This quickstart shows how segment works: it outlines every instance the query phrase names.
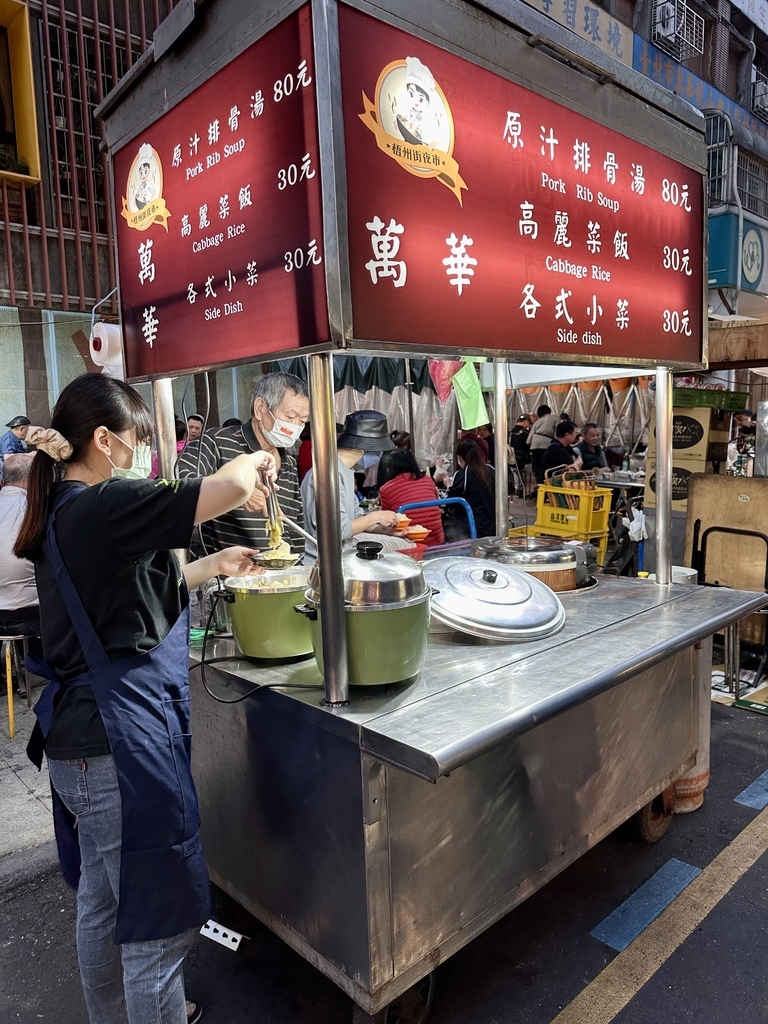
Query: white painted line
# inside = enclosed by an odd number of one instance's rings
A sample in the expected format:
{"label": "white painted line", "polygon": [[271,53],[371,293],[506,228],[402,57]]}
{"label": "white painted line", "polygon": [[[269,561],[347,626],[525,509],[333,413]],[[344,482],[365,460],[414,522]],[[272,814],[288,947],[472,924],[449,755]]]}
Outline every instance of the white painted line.
{"label": "white painted line", "polygon": [[667,909],[661,914],[583,990],[554,1020],[551,1024],[609,1024],[693,932],[747,871],[768,848],[768,808],[766,808],[688,885]]}

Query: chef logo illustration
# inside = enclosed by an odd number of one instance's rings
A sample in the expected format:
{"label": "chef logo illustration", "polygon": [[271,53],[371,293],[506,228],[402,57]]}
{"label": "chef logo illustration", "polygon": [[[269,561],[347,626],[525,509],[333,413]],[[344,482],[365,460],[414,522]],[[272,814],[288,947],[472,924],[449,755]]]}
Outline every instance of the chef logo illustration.
{"label": "chef logo illustration", "polygon": [[126,184],[126,194],[122,199],[122,215],[130,227],[142,231],[147,230],[152,224],[159,223],[168,231],[167,219],[170,215],[162,195],[163,187],[163,175],[162,166],[158,153],[147,143],[143,143],[140,148],[130,167]]}
{"label": "chef logo illustration", "polygon": [[451,190],[462,205],[462,189],[467,189],[453,155],[454,141],[454,126],[451,111],[445,96],[428,67],[414,56],[387,64],[379,76],[373,104],[363,92],[364,113],[358,116],[375,137],[379,148],[408,172],[420,178],[435,178]]}

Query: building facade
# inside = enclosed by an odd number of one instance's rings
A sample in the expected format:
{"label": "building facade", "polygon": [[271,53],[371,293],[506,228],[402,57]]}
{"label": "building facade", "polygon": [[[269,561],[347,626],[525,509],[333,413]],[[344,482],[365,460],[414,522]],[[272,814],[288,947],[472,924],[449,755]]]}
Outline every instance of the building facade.
{"label": "building facade", "polygon": [[[83,371],[95,369],[88,342],[94,318],[117,321],[116,280],[107,164],[95,110],[151,45],[157,28],[174,8],[175,0],[92,0],[61,0],[57,6],[44,0],[0,0],[0,381],[0,423],[21,412],[36,421],[47,422],[50,407],[64,384]],[[709,146],[710,306],[714,313],[768,317],[768,275],[764,255],[768,237],[768,0],[531,0],[529,5],[570,30],[580,54],[593,51],[597,72],[619,60],[704,111]],[[257,366],[212,374],[212,416],[247,415],[247,397]],[[191,410],[203,406],[205,381],[177,380],[176,395]],[[515,5],[503,3],[506,16]]]}

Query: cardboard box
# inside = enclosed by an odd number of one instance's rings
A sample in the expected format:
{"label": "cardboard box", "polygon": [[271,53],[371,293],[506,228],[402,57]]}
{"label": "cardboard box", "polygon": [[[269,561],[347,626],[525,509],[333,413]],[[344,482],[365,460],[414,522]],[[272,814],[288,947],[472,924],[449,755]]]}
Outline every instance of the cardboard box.
{"label": "cardboard box", "polygon": [[[714,458],[718,461],[722,460],[723,444],[727,445],[730,433],[730,413],[722,413],[717,410],[706,408],[675,408],[673,412],[672,447],[675,458],[705,462]],[[656,459],[656,421],[655,409],[649,430],[649,439],[647,454],[649,459]]]}
{"label": "cardboard box", "polygon": [[[691,475],[697,473],[712,473],[711,464],[701,459],[685,459],[673,458],[672,511],[687,511],[688,488]],[[656,489],[655,480],[656,466],[655,459],[648,458],[646,462],[646,473],[643,507],[656,508]]]}

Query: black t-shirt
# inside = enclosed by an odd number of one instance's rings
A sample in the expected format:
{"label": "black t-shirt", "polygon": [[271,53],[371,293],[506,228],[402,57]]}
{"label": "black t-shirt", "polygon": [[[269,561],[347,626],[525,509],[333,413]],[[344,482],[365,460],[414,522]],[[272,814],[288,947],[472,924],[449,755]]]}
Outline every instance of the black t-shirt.
{"label": "black t-shirt", "polygon": [[[58,513],[56,533],[62,556],[87,613],[109,657],[113,661],[153,649],[166,637],[182,610],[186,598],[179,563],[170,549],[189,546],[201,481],[127,480],[115,478],[82,490]],[[109,753],[109,746],[91,687],[63,687],[46,745],[47,756],[61,760]],[[40,606],[44,659],[64,683],[87,671],[86,660],[61,598],[50,563],[42,556],[35,564]],[[57,485],[61,490],[81,486],[71,481]]]}
{"label": "black t-shirt", "polygon": [[563,445],[560,440],[554,439],[550,444],[544,453],[542,467],[544,472],[565,465],[570,465],[575,461],[577,454],[571,446]]}
{"label": "black t-shirt", "polygon": [[477,537],[496,536],[495,489],[495,471],[492,466],[488,466],[492,479],[491,488],[485,488],[480,480],[469,467],[465,467],[456,471],[453,482],[448,490],[448,496],[465,498],[474,513]]}

